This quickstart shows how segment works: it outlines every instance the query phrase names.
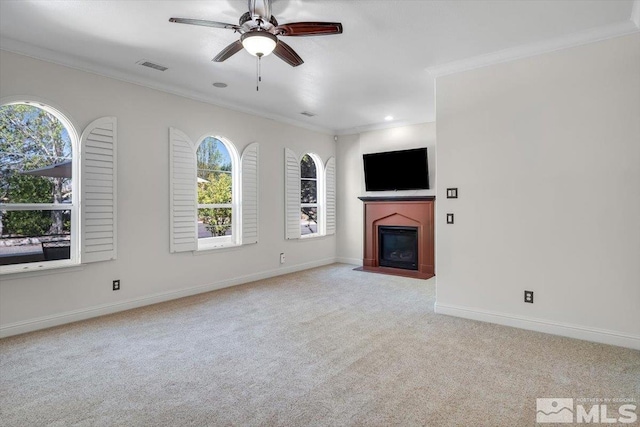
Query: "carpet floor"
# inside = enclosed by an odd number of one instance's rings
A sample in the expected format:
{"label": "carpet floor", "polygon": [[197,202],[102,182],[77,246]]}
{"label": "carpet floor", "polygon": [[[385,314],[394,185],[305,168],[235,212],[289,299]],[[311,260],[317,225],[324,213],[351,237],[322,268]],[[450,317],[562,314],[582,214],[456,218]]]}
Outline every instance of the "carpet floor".
{"label": "carpet floor", "polygon": [[435,279],[426,281],[353,271],[351,266],[336,264],[1,340],[0,345],[0,424],[6,426],[214,426],[223,425],[340,426],[344,425],[511,426],[530,426],[536,423],[536,397],[606,398],[640,399],[640,352],[627,349],[435,314]]}

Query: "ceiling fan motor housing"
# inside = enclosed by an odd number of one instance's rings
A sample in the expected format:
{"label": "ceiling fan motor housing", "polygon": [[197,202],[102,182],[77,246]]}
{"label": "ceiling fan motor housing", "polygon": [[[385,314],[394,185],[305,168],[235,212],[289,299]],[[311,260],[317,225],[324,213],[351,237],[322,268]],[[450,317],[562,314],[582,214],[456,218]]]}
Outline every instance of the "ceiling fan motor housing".
{"label": "ceiling fan motor housing", "polygon": [[274,32],[275,27],[277,27],[278,23],[275,17],[271,16],[269,20],[267,21],[263,18],[259,16],[252,16],[250,12],[246,12],[240,17],[239,22],[239,26],[245,31],[250,31],[256,28],[260,28],[267,31]]}

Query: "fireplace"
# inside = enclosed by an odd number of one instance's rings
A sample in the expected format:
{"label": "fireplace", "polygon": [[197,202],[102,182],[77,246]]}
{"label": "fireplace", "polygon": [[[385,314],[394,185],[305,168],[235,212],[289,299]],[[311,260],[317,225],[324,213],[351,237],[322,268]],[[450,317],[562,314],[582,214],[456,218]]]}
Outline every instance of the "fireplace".
{"label": "fireplace", "polygon": [[435,196],[417,196],[397,197],[359,197],[364,203],[364,223],[363,266],[358,269],[366,271],[425,279],[435,276],[434,249],[434,210]]}
{"label": "fireplace", "polygon": [[418,270],[418,227],[387,226],[378,226],[379,255],[379,265],[385,267],[391,267],[412,270]]}

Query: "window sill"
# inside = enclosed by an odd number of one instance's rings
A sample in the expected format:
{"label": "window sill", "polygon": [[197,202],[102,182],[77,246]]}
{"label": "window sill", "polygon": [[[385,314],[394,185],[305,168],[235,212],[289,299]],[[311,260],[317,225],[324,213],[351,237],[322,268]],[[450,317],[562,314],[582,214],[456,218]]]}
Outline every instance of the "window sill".
{"label": "window sill", "polygon": [[224,243],[226,244],[213,245],[209,246],[205,246],[196,250],[192,252],[194,256],[204,255],[215,252],[223,252],[237,249],[243,246],[242,244],[230,243]]}
{"label": "window sill", "polygon": [[311,240],[320,239],[332,236],[332,235],[321,234],[317,233],[313,233],[313,234],[302,235],[298,240]]}
{"label": "window sill", "polygon": [[33,277],[43,276],[47,275],[65,273],[84,270],[84,265],[74,262],[62,262],[55,265],[50,265],[42,264],[30,266],[17,270],[12,269],[7,271],[3,271],[0,268],[0,276],[3,281]]}

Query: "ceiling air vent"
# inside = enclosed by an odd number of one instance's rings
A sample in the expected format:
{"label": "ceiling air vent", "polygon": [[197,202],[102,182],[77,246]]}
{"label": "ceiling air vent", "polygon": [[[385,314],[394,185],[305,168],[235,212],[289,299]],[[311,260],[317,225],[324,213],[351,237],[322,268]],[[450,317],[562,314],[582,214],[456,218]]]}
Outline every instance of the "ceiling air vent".
{"label": "ceiling air vent", "polygon": [[169,68],[146,60],[141,60],[137,62],[137,64],[150,68],[161,71],[165,71]]}
{"label": "ceiling air vent", "polygon": [[312,117],[317,116],[315,115],[317,114],[306,111],[301,112],[300,114],[308,117]]}

